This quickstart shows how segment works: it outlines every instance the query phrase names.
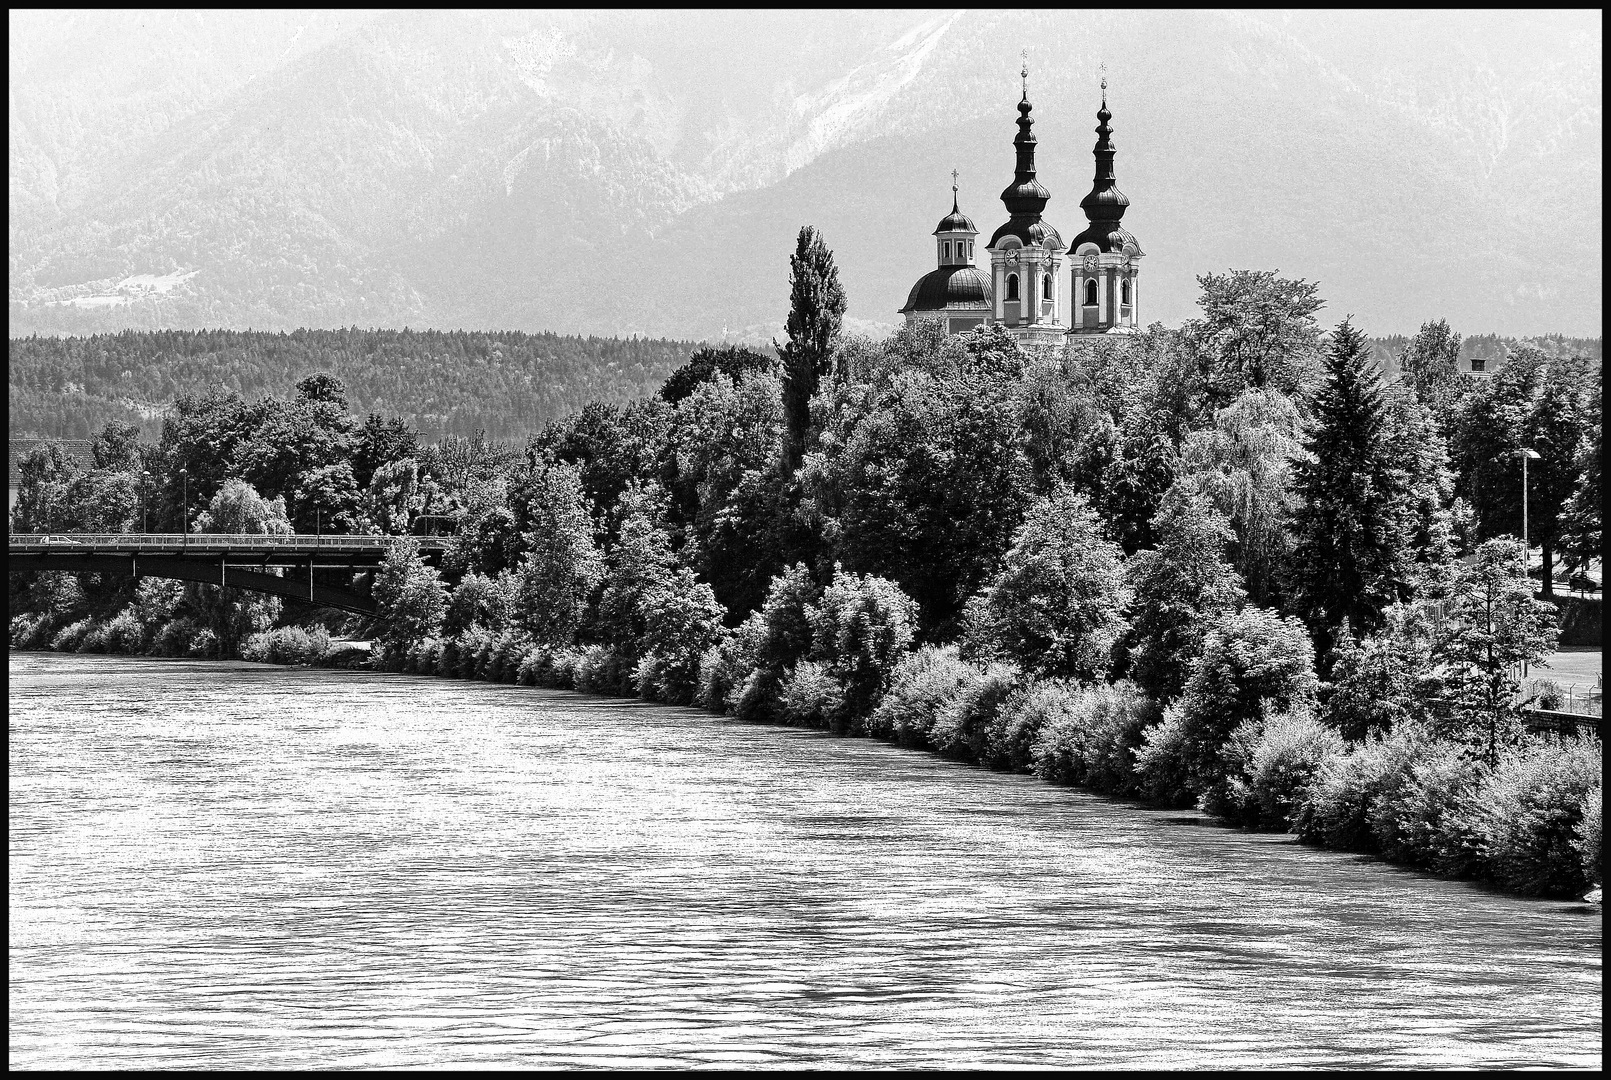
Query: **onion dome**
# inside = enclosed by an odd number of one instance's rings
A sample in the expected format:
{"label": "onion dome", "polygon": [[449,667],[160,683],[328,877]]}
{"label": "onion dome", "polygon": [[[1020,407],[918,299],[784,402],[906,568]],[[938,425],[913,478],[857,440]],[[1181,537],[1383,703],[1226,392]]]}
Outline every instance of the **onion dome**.
{"label": "onion dome", "polygon": [[1011,216],[1009,221],[997,230],[988,246],[994,249],[1005,236],[1014,235],[1025,245],[1044,244],[1050,239],[1055,247],[1062,248],[1062,241],[1056,230],[1040,217],[1050,197],[1049,191],[1037,181],[1034,155],[1037,140],[1032,132],[1033,120],[1031,116],[1032,106],[1027,97],[1027,66],[1023,73],[1025,81],[1023,96],[1019,104],[1018,134],[1015,138],[1016,166],[1014,182],[1002,191],[1001,198]]}
{"label": "onion dome", "polygon": [[954,168],[951,173],[953,180],[953,207],[951,213],[941,220],[933,235],[938,235],[942,233],[965,232],[971,235],[977,235],[977,230],[973,222],[959,210],[957,181],[959,174]]}
{"label": "onion dome", "polygon": [[992,285],[989,274],[971,265],[941,267],[925,275],[914,285],[904,306],[899,311],[903,314],[913,311],[940,311],[950,307],[978,308],[991,306],[993,301]]}
{"label": "onion dome", "polygon": [[953,232],[965,232],[977,234],[977,230],[971,219],[959,211],[955,187],[953,187],[953,208],[950,214],[943,218],[934,231],[934,235]]}
{"label": "onion dome", "polygon": [[1136,238],[1121,227],[1120,222],[1129,203],[1128,198],[1117,189],[1114,168],[1115,146],[1111,139],[1112,130],[1108,125],[1111,115],[1107,108],[1105,98],[1106,82],[1104,78],[1102,104],[1097,115],[1099,123],[1095,130],[1099,137],[1094,149],[1096,167],[1092,190],[1080,203],[1090,223],[1089,227],[1072,241],[1071,248],[1076,250],[1085,243],[1095,244],[1103,253],[1129,251],[1133,254],[1141,254]]}

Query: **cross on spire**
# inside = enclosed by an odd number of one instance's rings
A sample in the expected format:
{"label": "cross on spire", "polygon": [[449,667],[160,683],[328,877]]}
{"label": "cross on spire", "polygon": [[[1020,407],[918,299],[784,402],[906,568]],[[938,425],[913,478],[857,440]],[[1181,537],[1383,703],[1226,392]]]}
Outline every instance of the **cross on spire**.
{"label": "cross on spire", "polygon": [[1105,92],[1107,88],[1106,69],[1105,61],[1100,64],[1102,99],[1105,106]]}
{"label": "cross on spire", "polygon": [[1027,100],[1027,47],[1022,50],[1021,55],[1022,59],[1021,76],[1023,83],[1023,94]]}

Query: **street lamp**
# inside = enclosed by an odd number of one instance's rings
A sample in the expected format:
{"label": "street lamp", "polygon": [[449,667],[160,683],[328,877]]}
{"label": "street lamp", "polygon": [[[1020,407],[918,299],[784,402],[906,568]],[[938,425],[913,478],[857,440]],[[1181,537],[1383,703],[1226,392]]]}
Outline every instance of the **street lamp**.
{"label": "street lamp", "polygon": [[1526,448],[1520,448],[1513,452],[1522,460],[1522,512],[1523,570],[1524,582],[1528,580],[1530,553],[1528,537],[1527,478],[1527,464],[1530,459],[1538,460],[1540,456],[1536,451]]}
{"label": "street lamp", "polygon": [[151,477],[150,471],[142,471],[141,478],[142,528],[142,533],[149,534],[148,517],[149,488]]}
{"label": "street lamp", "polygon": [[188,546],[188,469],[183,467],[178,471],[182,482],[181,524],[182,544],[182,550],[187,550]]}

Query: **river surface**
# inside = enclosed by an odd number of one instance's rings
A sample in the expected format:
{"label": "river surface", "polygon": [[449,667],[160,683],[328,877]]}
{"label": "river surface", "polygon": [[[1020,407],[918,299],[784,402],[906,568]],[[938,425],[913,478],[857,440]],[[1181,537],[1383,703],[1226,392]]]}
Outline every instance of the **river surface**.
{"label": "river surface", "polygon": [[1510,897],[1349,856],[1206,825],[1198,814],[1154,811],[861,739],[733,722],[694,711],[542,690],[398,675],[33,653],[10,657],[10,1065],[15,1068],[237,1068],[519,1066],[922,1066],[1228,1067],[1601,1066],[1601,917],[1596,907]]}

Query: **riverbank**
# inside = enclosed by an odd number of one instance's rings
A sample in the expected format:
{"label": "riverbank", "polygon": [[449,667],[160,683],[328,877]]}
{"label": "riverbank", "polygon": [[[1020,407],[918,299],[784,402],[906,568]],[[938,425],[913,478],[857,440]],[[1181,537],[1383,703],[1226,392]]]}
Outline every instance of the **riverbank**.
{"label": "riverbank", "polygon": [[[1252,831],[1291,832],[1308,845],[1366,854],[1454,879],[1482,881],[1524,895],[1580,897],[1600,882],[1601,745],[1597,738],[1545,735],[1524,738],[1488,767],[1461,747],[1410,726],[1385,738],[1350,745],[1315,724],[1295,721],[1271,725],[1259,744],[1245,749],[1246,762],[1224,819]],[[720,656],[703,665],[697,701],[709,713],[868,737],[1001,771],[1033,774],[1049,782],[1165,808],[1192,806],[1177,748],[1157,739],[1162,711],[1127,684],[1083,688],[1033,679],[1005,668],[982,669],[960,662],[951,650],[923,648],[899,661],[889,685],[869,714],[837,721],[832,685],[794,672],[768,695],[751,671],[725,670]],[[247,650],[264,660],[306,649],[294,663],[397,671],[654,700],[653,680],[633,671],[639,694],[622,694],[623,668],[609,649],[544,648],[512,634],[493,635],[477,629],[456,639],[428,639],[400,653],[372,655],[348,642],[342,649],[284,629],[251,640]]]}

